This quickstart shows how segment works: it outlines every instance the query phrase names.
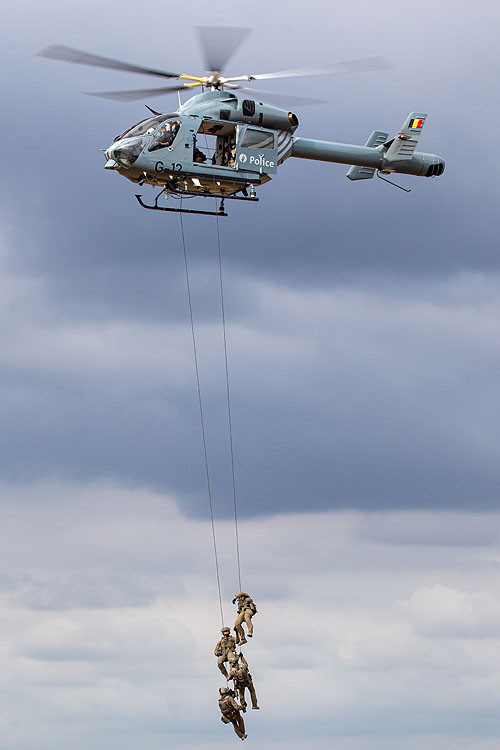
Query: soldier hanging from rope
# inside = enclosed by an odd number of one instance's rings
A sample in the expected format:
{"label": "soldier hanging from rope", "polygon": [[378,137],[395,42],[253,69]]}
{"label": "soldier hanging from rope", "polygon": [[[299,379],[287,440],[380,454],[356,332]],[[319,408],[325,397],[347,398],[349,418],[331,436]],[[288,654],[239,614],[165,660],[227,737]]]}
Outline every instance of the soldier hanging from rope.
{"label": "soldier hanging from rope", "polygon": [[234,691],[227,687],[219,689],[220,697],[218,701],[222,716],[220,720],[224,723],[232,723],[235,732],[239,738],[243,740],[248,736],[245,732],[245,726],[243,718],[241,715],[242,706],[237,703],[234,697]]}
{"label": "soldier hanging from rope", "polygon": [[248,664],[241,651],[239,657],[239,662],[233,665],[229,673],[228,680],[233,680],[235,690],[238,691],[240,703],[243,712],[246,712],[247,704],[245,698],[245,688],[249,689],[252,705],[252,709],[259,709],[257,698],[251,675],[248,668]]}
{"label": "soldier hanging from rope", "polygon": [[238,662],[238,657],[236,651],[236,639],[231,634],[230,627],[224,627],[221,629],[222,637],[218,642],[214,650],[215,657],[218,657],[218,667],[225,678],[229,677],[226,669],[225,662],[229,663],[231,667]]}
{"label": "soldier hanging from rope", "polygon": [[251,597],[247,593],[239,591],[232,600],[233,605],[238,601],[238,615],[234,625],[234,628],[236,636],[236,644],[243,644],[247,642],[242,626],[243,620],[247,624],[248,637],[253,637],[253,628],[252,619],[253,615],[257,613],[257,608]]}

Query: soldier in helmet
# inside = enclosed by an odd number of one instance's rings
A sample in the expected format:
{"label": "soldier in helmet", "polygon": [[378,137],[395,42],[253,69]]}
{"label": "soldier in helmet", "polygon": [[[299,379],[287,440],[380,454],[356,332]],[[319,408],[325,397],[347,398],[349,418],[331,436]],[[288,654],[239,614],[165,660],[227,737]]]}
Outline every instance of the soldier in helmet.
{"label": "soldier in helmet", "polygon": [[235,638],[231,636],[231,632],[229,627],[224,627],[221,629],[222,637],[218,642],[213,653],[218,657],[218,666],[224,677],[228,677],[227,668],[226,670],[225,662],[229,663],[231,667],[238,661],[238,657],[236,653],[236,643]]}
{"label": "soldier in helmet", "polygon": [[222,716],[220,720],[224,723],[232,723],[235,732],[239,738],[243,740],[248,736],[245,732],[245,726],[243,718],[239,712],[243,709],[236,701],[234,697],[234,691],[226,687],[219,689],[220,697],[218,701]]}
{"label": "soldier in helmet", "polygon": [[247,624],[248,637],[253,637],[253,628],[252,619],[253,615],[257,613],[256,607],[251,597],[246,592],[238,592],[232,600],[233,605],[238,601],[238,615],[234,625],[234,629],[236,634],[236,643],[239,644],[239,643],[243,644],[247,642],[242,626],[243,620]]}
{"label": "soldier in helmet", "polygon": [[247,704],[245,700],[245,688],[249,689],[252,705],[252,709],[259,709],[257,698],[251,675],[248,668],[248,664],[241,651],[239,657],[239,663],[234,664],[231,669],[227,680],[233,680],[234,688],[239,692],[239,698],[243,712],[246,712]]}

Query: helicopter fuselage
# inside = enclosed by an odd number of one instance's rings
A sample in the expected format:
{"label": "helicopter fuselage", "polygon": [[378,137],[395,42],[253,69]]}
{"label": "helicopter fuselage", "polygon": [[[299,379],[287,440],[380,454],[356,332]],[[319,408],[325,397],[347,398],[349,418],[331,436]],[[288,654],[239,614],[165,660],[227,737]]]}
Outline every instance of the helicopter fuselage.
{"label": "helicopter fuselage", "polygon": [[389,141],[386,133],[374,131],[365,146],[346,144],[293,137],[299,121],[294,113],[249,99],[239,99],[229,91],[213,89],[189,100],[175,112],[148,118],[122,133],[106,151],[106,168],[116,171],[134,183],[162,186],[167,194],[216,195],[220,197],[230,197],[242,193],[245,197],[248,190],[269,181],[283,162],[290,156],[352,165],[347,175],[351,180],[368,179],[377,171],[387,174],[393,172],[435,177],[444,171],[444,161],[436,155],[416,152],[415,147],[426,116],[412,112],[397,137]]}

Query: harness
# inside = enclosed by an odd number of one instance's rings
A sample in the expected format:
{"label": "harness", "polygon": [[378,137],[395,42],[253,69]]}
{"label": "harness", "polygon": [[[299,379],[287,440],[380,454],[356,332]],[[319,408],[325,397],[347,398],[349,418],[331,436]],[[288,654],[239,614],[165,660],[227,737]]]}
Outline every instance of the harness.
{"label": "harness", "polygon": [[225,655],[229,652],[236,650],[236,642],[234,638],[231,637],[227,639],[221,639],[220,644],[220,650],[223,651],[221,655]]}
{"label": "harness", "polygon": [[219,701],[219,705],[222,715],[226,718],[230,719],[237,718],[238,714],[237,710],[234,707],[231,702],[229,698],[223,698]]}
{"label": "harness", "polygon": [[249,685],[252,680],[251,676],[247,669],[240,669],[235,675],[233,679],[236,686],[240,685],[243,687]]}

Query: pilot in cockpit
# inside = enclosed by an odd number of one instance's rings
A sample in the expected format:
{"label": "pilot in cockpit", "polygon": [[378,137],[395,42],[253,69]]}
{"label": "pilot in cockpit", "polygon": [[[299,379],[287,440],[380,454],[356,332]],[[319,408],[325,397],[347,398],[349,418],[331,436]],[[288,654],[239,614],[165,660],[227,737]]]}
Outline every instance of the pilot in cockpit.
{"label": "pilot in cockpit", "polygon": [[167,121],[159,130],[154,141],[158,144],[157,148],[170,146],[172,144],[176,134],[172,126],[173,124]]}

